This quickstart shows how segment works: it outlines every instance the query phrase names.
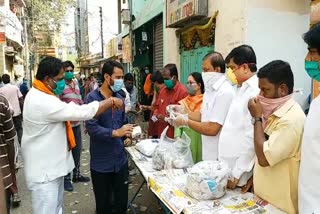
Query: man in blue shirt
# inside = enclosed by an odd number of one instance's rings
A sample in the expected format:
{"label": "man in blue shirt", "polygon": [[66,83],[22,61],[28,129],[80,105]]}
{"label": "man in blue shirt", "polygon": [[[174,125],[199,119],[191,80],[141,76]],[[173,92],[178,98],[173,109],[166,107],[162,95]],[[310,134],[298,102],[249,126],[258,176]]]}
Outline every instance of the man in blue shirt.
{"label": "man in blue shirt", "polygon": [[[96,208],[97,214],[113,213],[126,213],[128,198],[128,161],[124,146],[124,138],[132,135],[133,125],[129,124],[126,124],[126,120],[124,108],[119,109],[113,108],[108,110],[97,118],[86,122],[86,126],[90,139],[90,146],[91,162],[90,164],[93,187],[96,201]],[[86,103],[89,103],[95,101],[99,101],[113,97],[122,98],[119,92],[123,87],[123,80],[124,74],[122,65],[118,62],[113,60],[109,60],[104,65],[102,69],[103,82],[100,88],[98,88],[93,91],[87,96]],[[114,200],[112,200],[112,195],[114,195]]]}

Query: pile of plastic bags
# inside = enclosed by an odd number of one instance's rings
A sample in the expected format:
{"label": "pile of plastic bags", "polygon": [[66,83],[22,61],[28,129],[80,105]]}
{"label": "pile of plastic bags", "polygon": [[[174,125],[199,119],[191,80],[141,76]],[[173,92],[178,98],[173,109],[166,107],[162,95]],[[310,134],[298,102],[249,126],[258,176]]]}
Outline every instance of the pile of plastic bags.
{"label": "pile of plastic bags", "polygon": [[225,162],[217,161],[203,161],[198,163],[188,170],[187,182],[186,187],[186,192],[196,199],[201,200],[210,200],[220,198],[226,194],[226,188],[230,171],[227,164]]}
{"label": "pile of plastic bags", "polygon": [[151,157],[153,154],[155,150],[158,145],[159,141],[159,139],[145,139],[136,144],[136,149],[140,152],[146,156]]}

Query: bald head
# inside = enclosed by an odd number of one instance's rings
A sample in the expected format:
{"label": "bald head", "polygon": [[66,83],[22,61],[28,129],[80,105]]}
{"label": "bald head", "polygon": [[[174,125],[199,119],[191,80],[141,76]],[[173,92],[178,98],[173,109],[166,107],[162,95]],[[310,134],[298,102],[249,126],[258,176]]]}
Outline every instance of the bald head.
{"label": "bald head", "polygon": [[221,53],[217,52],[209,52],[203,59],[203,71],[205,72],[209,72],[215,70],[219,70],[220,73],[225,73],[226,66],[225,63],[224,59]]}

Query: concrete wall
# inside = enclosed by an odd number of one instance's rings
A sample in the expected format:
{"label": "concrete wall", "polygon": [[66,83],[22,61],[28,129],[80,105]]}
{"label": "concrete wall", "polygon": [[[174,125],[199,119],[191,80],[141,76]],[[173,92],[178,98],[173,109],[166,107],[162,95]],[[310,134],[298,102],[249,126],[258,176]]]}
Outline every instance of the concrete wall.
{"label": "concrete wall", "polygon": [[166,28],[166,4],[164,4],[163,13],[163,44],[164,42],[163,51],[163,64],[164,66],[169,63],[173,63],[177,65],[178,71],[180,75],[180,62],[179,43],[179,39],[176,34],[176,28]]}
{"label": "concrete wall", "polygon": [[256,52],[259,68],[273,60],[280,59],[289,62],[294,73],[295,79],[295,89],[303,89],[303,95],[299,94],[295,94],[295,98],[304,109],[307,105],[307,98],[311,90],[311,83],[310,79],[306,74],[304,70],[304,59],[307,51],[307,47],[302,39],[302,34],[306,32],[309,28],[310,0],[270,0],[266,1],[262,0],[248,0],[247,19],[247,33],[245,43],[252,45]]}
{"label": "concrete wall", "polygon": [[208,6],[208,13],[211,17],[216,11],[220,11],[219,12],[216,23],[215,50],[221,53],[225,57],[232,49],[240,44],[243,44],[245,40],[247,30],[246,26],[247,0],[213,0],[215,1],[208,0],[209,5]]}

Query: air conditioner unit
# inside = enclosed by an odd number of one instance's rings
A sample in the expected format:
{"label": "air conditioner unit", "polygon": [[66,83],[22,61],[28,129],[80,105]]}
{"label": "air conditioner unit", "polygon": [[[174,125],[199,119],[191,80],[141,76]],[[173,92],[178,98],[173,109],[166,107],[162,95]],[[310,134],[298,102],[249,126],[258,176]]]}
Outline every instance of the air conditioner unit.
{"label": "air conditioner unit", "polygon": [[121,14],[121,19],[123,24],[130,24],[131,20],[130,14],[130,10],[128,9],[122,9]]}

